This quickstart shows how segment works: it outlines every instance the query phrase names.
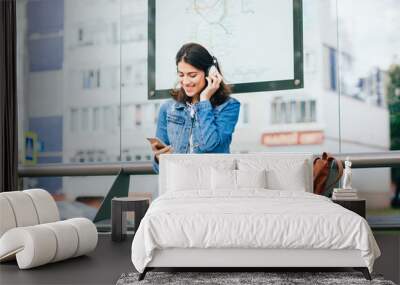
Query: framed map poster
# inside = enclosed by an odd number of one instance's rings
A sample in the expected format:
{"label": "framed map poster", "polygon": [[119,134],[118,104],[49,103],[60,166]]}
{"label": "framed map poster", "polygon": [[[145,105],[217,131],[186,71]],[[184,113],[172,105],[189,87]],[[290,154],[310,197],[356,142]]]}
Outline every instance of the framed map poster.
{"label": "framed map poster", "polygon": [[168,98],[172,88],[176,88],[177,82],[175,55],[182,45],[189,42],[195,42],[204,46],[214,56],[218,59],[224,79],[232,88],[233,93],[242,93],[303,88],[303,42],[302,19],[302,0],[159,0],[149,0],[148,19],[148,83],[149,99]]}

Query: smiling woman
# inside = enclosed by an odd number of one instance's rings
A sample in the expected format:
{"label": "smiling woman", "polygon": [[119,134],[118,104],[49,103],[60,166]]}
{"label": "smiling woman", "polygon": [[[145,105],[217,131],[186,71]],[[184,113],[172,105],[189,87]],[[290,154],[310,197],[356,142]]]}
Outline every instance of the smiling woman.
{"label": "smiling woman", "polygon": [[152,144],[154,155],[153,168],[158,174],[158,159],[160,154],[177,153],[229,153],[232,137],[239,115],[240,103],[235,99],[229,97],[230,89],[224,82],[217,59],[210,54],[203,46],[195,43],[189,43],[182,46],[176,56],[177,73],[180,87],[172,91],[172,99],[161,106],[157,125],[156,137],[163,141],[166,147],[160,149],[156,143]]}
{"label": "smiling woman", "polygon": [[188,102],[193,103],[197,102],[202,99],[209,100],[213,106],[219,105],[225,102],[231,92],[230,88],[224,83],[223,79],[217,59],[210,54],[203,46],[195,43],[188,43],[181,47],[176,56],[176,62],[180,88],[178,88],[172,91],[172,96],[178,101],[184,103]]}

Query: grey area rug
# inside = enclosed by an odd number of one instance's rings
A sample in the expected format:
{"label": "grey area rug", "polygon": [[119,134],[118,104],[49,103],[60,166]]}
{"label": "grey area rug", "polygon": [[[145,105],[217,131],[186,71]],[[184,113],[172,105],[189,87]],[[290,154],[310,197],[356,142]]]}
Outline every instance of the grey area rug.
{"label": "grey area rug", "polygon": [[221,284],[225,285],[236,284],[296,284],[326,284],[330,285],[337,284],[357,284],[396,285],[392,281],[384,280],[382,276],[378,275],[372,275],[373,281],[366,280],[360,272],[295,272],[245,272],[148,272],[144,280],[138,281],[139,273],[134,273],[122,274],[116,284],[119,285],[140,285],[155,284],[159,285],[168,284],[176,285],[191,284]]}

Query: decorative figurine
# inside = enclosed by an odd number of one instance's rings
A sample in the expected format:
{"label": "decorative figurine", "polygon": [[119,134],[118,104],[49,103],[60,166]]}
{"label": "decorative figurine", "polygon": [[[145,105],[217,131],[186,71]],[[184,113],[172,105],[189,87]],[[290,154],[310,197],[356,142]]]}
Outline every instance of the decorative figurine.
{"label": "decorative figurine", "polygon": [[352,189],[351,182],[352,184],[352,173],[351,166],[352,164],[348,157],[346,157],[345,164],[344,162],[345,166],[342,187],[344,189]]}

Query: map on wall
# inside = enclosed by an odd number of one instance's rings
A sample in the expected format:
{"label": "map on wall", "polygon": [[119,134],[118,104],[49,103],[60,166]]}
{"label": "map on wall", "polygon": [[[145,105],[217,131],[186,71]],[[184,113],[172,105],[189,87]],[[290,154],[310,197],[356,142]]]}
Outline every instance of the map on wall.
{"label": "map on wall", "polygon": [[149,7],[149,98],[160,98],[168,96],[170,89],[176,87],[177,82],[175,56],[180,47],[184,44],[190,42],[195,42],[204,46],[218,59],[225,81],[231,85],[234,93],[238,93],[303,88],[302,16],[302,0],[161,0],[149,0]]}

